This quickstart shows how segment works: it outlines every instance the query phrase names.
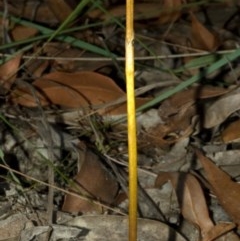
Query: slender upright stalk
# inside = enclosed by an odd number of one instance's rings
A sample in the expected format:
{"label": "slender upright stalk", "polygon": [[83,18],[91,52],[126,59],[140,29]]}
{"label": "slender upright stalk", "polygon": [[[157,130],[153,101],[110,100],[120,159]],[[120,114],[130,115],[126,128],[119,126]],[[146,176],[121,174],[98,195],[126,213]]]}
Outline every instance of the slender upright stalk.
{"label": "slender upright stalk", "polygon": [[134,29],[133,25],[134,19],[134,10],[133,12],[134,4],[134,0],[126,0],[126,40],[125,44],[126,54],[126,64],[125,68],[126,72],[127,94],[127,103],[128,125],[128,142],[129,164],[129,241],[137,241],[137,149],[136,126],[135,104],[134,85]]}

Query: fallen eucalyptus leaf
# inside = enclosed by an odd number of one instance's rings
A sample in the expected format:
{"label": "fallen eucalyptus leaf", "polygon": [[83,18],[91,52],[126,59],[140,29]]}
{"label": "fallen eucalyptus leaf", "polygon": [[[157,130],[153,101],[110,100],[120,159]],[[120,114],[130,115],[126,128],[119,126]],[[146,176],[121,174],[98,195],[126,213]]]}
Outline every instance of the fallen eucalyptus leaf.
{"label": "fallen eucalyptus leaf", "polygon": [[[214,241],[212,240],[221,241],[228,240],[235,241],[239,241],[239,239],[237,235],[230,231],[234,229],[237,226],[233,223],[219,223],[210,230],[205,236],[202,240],[203,241]],[[227,237],[229,238],[230,235],[231,239],[224,239]],[[225,235],[226,234],[228,235]]]}
{"label": "fallen eucalyptus leaf", "polygon": [[[74,179],[74,183],[70,188],[71,190],[84,196],[86,199],[82,199],[69,194],[66,195],[62,209],[64,211],[74,213],[103,213],[103,207],[90,201],[93,200],[97,200],[104,203],[109,205],[113,203],[117,194],[118,188],[118,183],[104,166],[98,156],[89,150],[86,150],[83,158],[82,163],[80,170]],[[88,198],[90,200],[85,200]]]}
{"label": "fallen eucalyptus leaf", "polygon": [[159,114],[162,119],[167,121],[170,118],[174,115],[178,114],[183,108],[188,108],[198,101],[200,99],[207,99],[215,97],[220,96],[229,92],[231,90],[224,88],[220,87],[206,86],[198,86],[196,87],[192,87],[186,90],[184,90],[175,94],[169,98],[163,101],[163,102],[159,108]]}
{"label": "fallen eucalyptus leaf", "polygon": [[208,232],[210,230],[215,226],[209,216],[208,209],[201,186],[197,180],[192,174],[176,172],[166,172],[168,173],[160,172],[155,182],[155,187],[159,187],[163,184],[169,180],[172,184],[176,191],[180,207],[183,217],[196,226],[200,228],[203,238]]}
{"label": "fallen eucalyptus leaf", "polygon": [[218,47],[219,43],[219,40],[216,34],[215,32],[215,34],[207,29],[195,16],[191,11],[190,14],[190,15],[192,23],[191,29],[192,31],[192,38],[191,38],[194,49],[195,48],[209,51],[213,51]]}
{"label": "fallen eucalyptus leaf", "polygon": [[[33,82],[33,88],[19,87],[12,91],[10,99],[13,103],[22,105],[28,107],[36,107],[39,105],[46,106],[52,104],[61,106],[67,108],[81,108],[85,110],[85,112],[89,110],[98,110],[99,113],[104,114],[114,113],[119,114],[126,113],[126,99],[124,99],[119,103],[113,103],[117,100],[126,96],[126,93],[116,85],[112,79],[108,77],[95,72],[85,71],[80,72],[71,73],[59,72],[54,72],[43,76]],[[136,98],[136,108],[149,101],[141,98]]]}
{"label": "fallen eucalyptus leaf", "polygon": [[211,128],[220,124],[226,120],[226,118],[236,111],[240,109],[240,102],[239,93],[240,89],[239,88],[221,97],[208,107],[206,109],[204,115],[204,121],[203,126],[206,128]]}
{"label": "fallen eucalyptus leaf", "polygon": [[236,120],[238,121],[235,121],[231,123],[222,131],[221,136],[222,139],[224,143],[234,142],[239,141],[240,137],[240,120]]}
{"label": "fallen eucalyptus leaf", "polygon": [[160,24],[172,23],[176,21],[181,15],[182,14],[181,9],[182,11],[182,6],[183,2],[180,0],[167,0],[163,1],[163,6],[160,8],[163,10],[157,21]]}
{"label": "fallen eucalyptus leaf", "polygon": [[196,149],[195,151],[196,151],[197,156],[201,163],[206,173],[207,179],[209,182],[211,186],[212,190],[217,197],[220,203],[225,210],[237,225],[240,226],[240,204],[239,206],[240,198],[240,185],[237,183],[231,180],[231,177],[216,166],[210,159],[203,155],[203,154],[200,150]]}
{"label": "fallen eucalyptus leaf", "polygon": [[13,58],[9,60],[0,66],[0,80],[1,90],[0,94],[6,94],[10,89],[16,78],[16,74],[18,70],[19,65],[21,60],[22,55],[18,54],[20,55],[17,55]]}

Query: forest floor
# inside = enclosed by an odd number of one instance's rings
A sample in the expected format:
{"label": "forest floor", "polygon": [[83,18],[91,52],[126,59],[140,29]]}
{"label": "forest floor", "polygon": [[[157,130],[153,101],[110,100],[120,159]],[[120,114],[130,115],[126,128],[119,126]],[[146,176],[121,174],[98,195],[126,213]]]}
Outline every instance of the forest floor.
{"label": "forest floor", "polygon": [[[5,0],[0,2],[0,56],[0,201],[0,241],[14,241],[107,240],[128,240],[128,156],[125,71],[125,1],[119,0],[100,1],[84,0],[44,0]],[[157,0],[137,0],[134,5],[135,53],[135,78],[138,157],[138,241],[213,241],[240,241],[240,184],[240,86],[240,4],[233,0],[205,1]]]}

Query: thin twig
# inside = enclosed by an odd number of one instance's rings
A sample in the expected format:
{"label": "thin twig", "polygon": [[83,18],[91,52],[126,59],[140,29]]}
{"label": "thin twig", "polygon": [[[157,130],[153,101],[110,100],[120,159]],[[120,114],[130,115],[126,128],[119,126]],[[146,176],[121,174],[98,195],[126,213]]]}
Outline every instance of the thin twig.
{"label": "thin twig", "polygon": [[[217,54],[221,55],[231,53],[237,50],[235,49],[231,49],[233,50],[227,50],[217,51],[213,53],[211,52],[205,51],[194,53],[175,54],[167,55],[146,56],[136,57],[133,59],[138,60],[145,60],[164,59],[170,59],[188,57],[197,57],[215,54]],[[74,61],[91,62],[108,61],[112,61],[112,58],[106,57],[65,57],[51,56],[23,55],[22,58],[25,59],[35,59],[46,60],[65,61]],[[114,59],[117,61],[126,61],[125,57],[115,57]],[[13,55],[11,54],[6,54],[0,53],[0,56],[10,57]]]}

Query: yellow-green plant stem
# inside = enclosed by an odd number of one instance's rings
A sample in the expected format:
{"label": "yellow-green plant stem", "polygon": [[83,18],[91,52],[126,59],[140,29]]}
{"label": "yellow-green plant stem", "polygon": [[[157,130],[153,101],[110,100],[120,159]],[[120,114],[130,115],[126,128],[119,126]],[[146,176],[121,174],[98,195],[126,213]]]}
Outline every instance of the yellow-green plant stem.
{"label": "yellow-green plant stem", "polygon": [[133,9],[134,5],[134,0],[127,0],[126,5],[126,40],[125,44],[126,56],[126,63],[125,63],[127,91],[127,104],[128,126],[128,143],[129,165],[129,241],[137,241],[137,149],[136,126],[135,105],[134,82],[134,32],[133,21],[134,13]]}

